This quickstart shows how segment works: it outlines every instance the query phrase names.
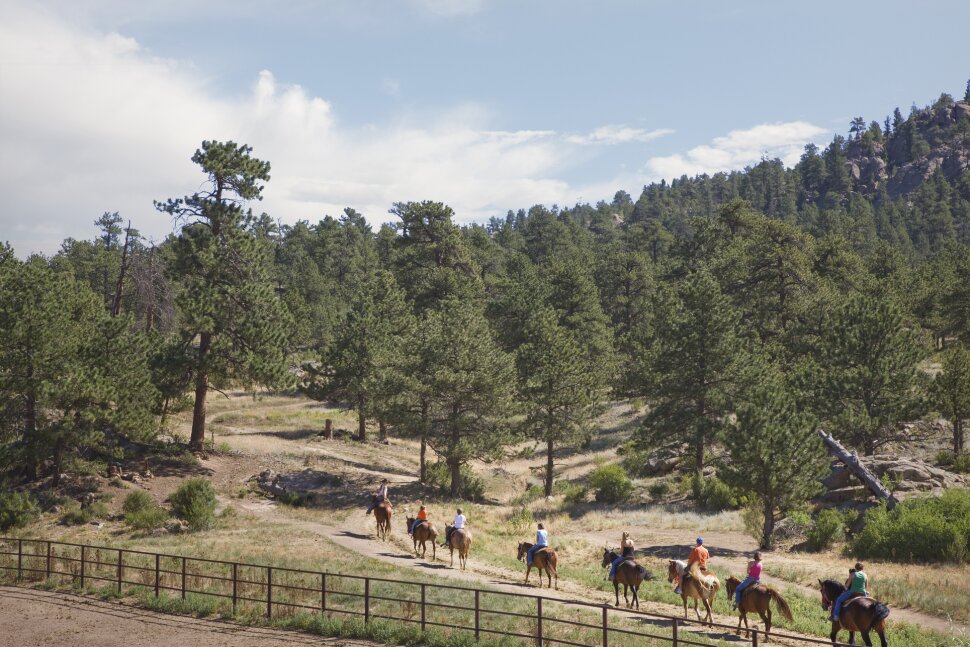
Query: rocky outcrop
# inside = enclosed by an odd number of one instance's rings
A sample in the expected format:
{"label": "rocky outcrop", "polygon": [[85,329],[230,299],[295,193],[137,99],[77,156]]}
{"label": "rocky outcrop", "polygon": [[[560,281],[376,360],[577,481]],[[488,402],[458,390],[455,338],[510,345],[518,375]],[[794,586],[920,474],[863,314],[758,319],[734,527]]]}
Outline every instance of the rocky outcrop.
{"label": "rocky outcrop", "polygon": [[340,477],[308,468],[298,472],[279,474],[269,469],[262,471],[256,479],[256,485],[263,491],[276,497],[292,494],[296,494],[302,497],[307,504],[312,504],[320,488],[339,486],[341,482]]}
{"label": "rocky outcrop", "polygon": [[[966,480],[962,477],[914,458],[903,458],[886,455],[869,457],[859,457],[860,462],[879,478],[887,481],[892,485],[893,495],[901,500],[919,493],[940,493],[946,488],[966,486]],[[864,501],[869,495],[868,489],[861,486],[848,468],[840,463],[834,463],[830,474],[821,481],[828,491],[819,498],[821,502],[831,504],[842,504],[852,501]]]}

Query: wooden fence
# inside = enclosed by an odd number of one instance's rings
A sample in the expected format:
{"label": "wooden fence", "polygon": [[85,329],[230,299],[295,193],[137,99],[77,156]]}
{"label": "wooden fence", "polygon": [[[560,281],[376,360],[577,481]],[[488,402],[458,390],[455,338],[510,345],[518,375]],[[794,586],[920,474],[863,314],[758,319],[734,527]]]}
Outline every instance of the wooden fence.
{"label": "wooden fence", "polygon": [[[205,596],[223,600],[227,610],[257,612],[269,619],[301,612],[360,617],[366,624],[375,619],[420,625],[422,631],[434,628],[446,632],[467,632],[477,640],[490,636],[505,636],[533,646],[564,645],[579,647],[621,647],[641,645],[648,639],[664,645],[709,647],[736,631],[736,626],[720,624],[707,625],[673,616],[622,609],[602,604],[493,590],[278,567],[45,540],[0,537],[0,574],[14,575],[17,581],[70,581],[75,587],[112,587],[119,595],[138,588],[157,597],[165,593],[185,600],[189,596]],[[832,645],[831,641],[774,632],[771,637],[796,645]],[[750,641],[754,646],[765,643],[762,629],[751,629]]]}

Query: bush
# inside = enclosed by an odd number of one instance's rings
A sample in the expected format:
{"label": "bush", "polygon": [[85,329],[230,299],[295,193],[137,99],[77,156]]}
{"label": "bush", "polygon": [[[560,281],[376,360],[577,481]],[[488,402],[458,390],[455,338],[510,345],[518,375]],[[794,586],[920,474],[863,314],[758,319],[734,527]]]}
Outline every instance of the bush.
{"label": "bush", "polygon": [[192,530],[203,530],[211,528],[215,524],[216,493],[210,481],[200,478],[189,480],[182,484],[170,498],[174,511],[178,516],[186,521]]}
{"label": "bush", "polygon": [[568,481],[561,481],[556,483],[555,490],[563,495],[563,501],[568,505],[572,505],[584,503],[587,497],[588,492],[588,488],[582,485],[576,483],[572,483]]}
{"label": "bush", "polygon": [[652,499],[657,500],[663,499],[665,497],[670,494],[672,488],[669,481],[664,479],[653,482],[648,488],[648,492]]}
{"label": "bush", "polygon": [[742,510],[741,514],[742,520],[746,533],[760,544],[763,540],[764,522],[765,520],[763,508],[756,502],[752,502],[745,506]]}
{"label": "bush", "polygon": [[[484,480],[477,476],[469,466],[462,464],[460,468],[461,476],[461,489],[458,495],[463,499],[476,502],[485,501],[485,485]],[[438,487],[443,494],[450,494],[451,476],[450,467],[444,462],[437,462],[428,466],[427,471],[428,484]]]}
{"label": "bush", "polygon": [[40,513],[39,507],[30,494],[17,492],[0,493],[0,531],[21,527],[37,518]]}
{"label": "bush", "polygon": [[826,508],[819,511],[806,535],[808,549],[814,551],[820,551],[828,549],[837,541],[844,539],[846,526],[846,516],[835,509]]}
{"label": "bush", "polygon": [[532,513],[528,508],[522,507],[515,510],[509,518],[508,523],[509,530],[511,534],[520,534],[529,531],[533,526],[535,521]]}
{"label": "bush", "polygon": [[128,525],[136,530],[149,531],[164,526],[165,522],[169,516],[166,510],[159,506],[155,505],[151,507],[131,512],[125,513],[125,520]]}
{"label": "bush", "polygon": [[77,505],[75,505],[68,508],[62,515],[60,520],[64,525],[73,526],[86,524],[92,520],[93,516],[89,508],[82,508]]}
{"label": "bush", "polygon": [[955,459],[955,455],[953,451],[948,449],[946,449],[938,452],[935,457],[935,463],[940,466],[949,466],[953,465]]}
{"label": "bush", "polygon": [[739,505],[739,500],[734,490],[724,482],[714,477],[702,480],[699,490],[698,504],[706,510],[715,511],[719,511],[729,509],[736,509]]}
{"label": "bush", "polygon": [[901,502],[891,512],[883,506],[869,510],[866,515],[866,525],[852,544],[853,552],[862,557],[886,558],[902,561],[943,561],[962,562],[970,558],[970,490],[949,489],[941,497],[923,497]]}
{"label": "bush", "polygon": [[591,474],[589,480],[590,487],[594,490],[596,502],[604,503],[620,503],[630,498],[633,490],[633,485],[623,468],[618,465],[607,465],[596,469]]}
{"label": "bush", "polygon": [[953,471],[960,473],[970,473],[970,454],[962,454],[954,459],[952,467]]}
{"label": "bush", "polygon": [[125,514],[134,513],[157,506],[153,497],[147,492],[143,490],[135,490],[126,496],[122,505],[122,509]]}
{"label": "bush", "polygon": [[616,452],[622,456],[621,465],[628,475],[640,477],[647,476],[649,471],[647,463],[649,452],[638,448],[635,442],[631,442],[620,446]]}

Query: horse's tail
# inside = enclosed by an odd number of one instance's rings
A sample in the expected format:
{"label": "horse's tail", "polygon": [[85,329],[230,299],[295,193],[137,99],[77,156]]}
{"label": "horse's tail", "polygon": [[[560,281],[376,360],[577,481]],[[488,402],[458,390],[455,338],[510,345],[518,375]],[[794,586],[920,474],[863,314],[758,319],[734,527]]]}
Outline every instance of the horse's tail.
{"label": "horse's tail", "polygon": [[781,594],[774,589],[768,588],[768,592],[772,600],[774,600],[783,616],[789,623],[794,621],[792,612],[788,604]]}
{"label": "horse's tail", "polygon": [[[694,580],[706,598],[709,594],[710,596],[711,589],[700,570],[698,563],[695,562],[690,565],[689,574]],[[713,590],[716,592],[716,588]]]}
{"label": "horse's tail", "polygon": [[873,607],[873,623],[881,621],[888,617],[890,610],[888,606],[880,602],[876,602]]}
{"label": "horse's tail", "polygon": [[649,580],[650,576],[649,571],[643,565],[637,564],[638,569],[641,580]]}

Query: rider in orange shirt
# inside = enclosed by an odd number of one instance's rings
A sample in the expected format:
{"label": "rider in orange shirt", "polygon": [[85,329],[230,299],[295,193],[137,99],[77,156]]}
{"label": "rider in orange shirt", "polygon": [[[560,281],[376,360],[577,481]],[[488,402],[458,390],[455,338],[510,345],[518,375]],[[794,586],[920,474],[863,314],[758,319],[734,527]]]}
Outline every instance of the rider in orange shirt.
{"label": "rider in orange shirt", "polygon": [[[709,556],[709,551],[704,547],[702,538],[697,538],[695,547],[692,550],[688,558],[687,565],[685,568],[685,573],[688,573],[692,564],[697,563],[701,572],[706,573]],[[677,579],[675,593],[681,593],[680,583],[680,579]]]}

